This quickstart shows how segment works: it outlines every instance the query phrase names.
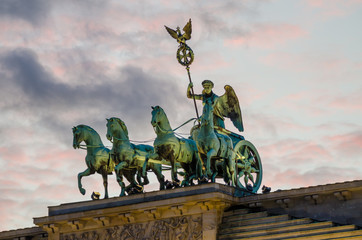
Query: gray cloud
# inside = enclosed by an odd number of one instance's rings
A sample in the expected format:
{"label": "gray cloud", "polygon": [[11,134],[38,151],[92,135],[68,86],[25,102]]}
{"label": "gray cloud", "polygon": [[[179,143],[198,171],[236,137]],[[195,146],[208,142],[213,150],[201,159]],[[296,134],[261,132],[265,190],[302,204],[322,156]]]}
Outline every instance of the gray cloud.
{"label": "gray cloud", "polygon": [[[150,106],[167,102],[166,107],[171,110],[168,114],[175,114],[180,100],[184,98],[174,82],[168,80],[168,76],[162,76],[147,72],[138,67],[128,66],[121,68],[112,81],[77,86],[61,83],[42,65],[35,52],[28,49],[17,49],[0,54],[0,75],[5,76],[0,85],[0,92],[3,97],[9,87],[15,88],[21,94],[22,102],[17,101],[20,96],[8,96],[7,101],[18,103],[17,109],[7,108],[11,111],[23,112],[25,108],[40,119],[38,123],[58,133],[60,138],[67,142],[69,141],[69,133],[64,131],[76,124],[91,122],[96,123],[95,128],[104,128],[105,117],[112,117],[107,114],[128,116],[132,121],[131,125],[136,127],[150,118]],[[88,71],[80,74],[91,75],[93,70],[88,68]],[[104,76],[105,80],[112,78]]]}
{"label": "gray cloud", "polygon": [[51,7],[50,5],[50,1],[44,0],[2,0],[0,3],[0,16],[7,17],[24,20],[34,25],[41,25],[43,21],[45,21],[47,17]]}

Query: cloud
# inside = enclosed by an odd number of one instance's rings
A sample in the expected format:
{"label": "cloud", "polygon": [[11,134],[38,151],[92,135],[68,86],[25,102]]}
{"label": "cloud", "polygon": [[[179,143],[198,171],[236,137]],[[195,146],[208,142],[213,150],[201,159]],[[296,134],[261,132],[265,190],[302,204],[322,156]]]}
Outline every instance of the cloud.
{"label": "cloud", "polygon": [[288,24],[280,24],[276,25],[268,24],[255,24],[248,32],[248,34],[240,35],[236,35],[230,38],[226,38],[224,45],[233,47],[238,46],[243,46],[263,48],[268,48],[272,49],[279,45],[285,44],[292,40],[298,39],[305,36],[306,32],[300,26]]}
{"label": "cloud", "polygon": [[339,97],[333,96],[328,96],[329,103],[328,104],[329,107],[334,109],[338,109],[347,112],[356,113],[361,112],[362,108],[362,86],[360,89],[356,89],[352,92],[346,96],[337,96]]}
{"label": "cloud", "polygon": [[51,5],[49,1],[43,0],[2,0],[0,6],[0,17],[4,17],[16,19],[20,19],[30,23],[31,24],[36,26],[41,25],[46,21],[48,16],[51,9]]}
{"label": "cloud", "polygon": [[[75,121],[84,121],[92,115],[100,121],[104,122],[105,114],[112,114],[132,116],[136,119],[149,118],[150,105],[162,105],[164,99],[169,99],[168,104],[165,106],[169,109],[170,114],[175,114],[180,99],[184,98],[182,93],[176,89],[178,89],[174,82],[167,80],[171,78],[165,74],[160,75],[150,72],[146,72],[141,68],[132,66],[128,66],[121,68],[116,76],[105,76],[105,78],[114,78],[113,81],[107,81],[98,83],[89,83],[86,85],[74,86],[57,81],[53,74],[44,67],[39,60],[36,53],[28,49],[17,49],[3,53],[0,57],[1,73],[5,78],[1,83],[1,90],[7,97],[6,102],[10,103],[10,106],[17,106],[19,110],[8,110],[11,111],[19,111],[30,108],[33,114],[37,115],[41,125],[53,130],[60,132],[66,127],[72,126]],[[92,71],[99,75],[99,70],[95,67],[86,69],[80,69],[79,75],[85,75],[92,74]],[[18,101],[18,96],[11,96],[6,93],[9,86],[15,89],[22,98],[21,102]],[[140,122],[136,120],[133,126]],[[101,113],[102,117],[96,117],[100,115]]]}
{"label": "cloud", "polygon": [[351,159],[359,159],[362,153],[362,131],[357,131],[355,132],[350,132],[352,133],[338,135],[330,136],[325,137],[325,141],[330,145],[331,145],[331,149],[332,149],[337,152],[340,160],[348,164],[348,162],[347,158],[351,158],[350,162],[354,160]]}
{"label": "cloud", "polygon": [[263,174],[264,179],[262,184],[272,187],[272,191],[279,189],[285,189],[305,187],[318,185],[329,184],[339,182],[350,181],[359,179],[361,172],[356,169],[352,167],[331,167],[325,166],[323,167],[315,168],[311,170],[304,171],[299,169],[294,168],[290,168],[286,170],[277,171],[271,172],[268,174]]}
{"label": "cloud", "polygon": [[321,15],[325,17],[337,17],[344,16],[352,11],[357,9],[360,6],[361,2],[360,0],[348,0],[341,2],[337,0],[309,0],[307,1],[306,2],[307,6],[314,8],[319,10]]}

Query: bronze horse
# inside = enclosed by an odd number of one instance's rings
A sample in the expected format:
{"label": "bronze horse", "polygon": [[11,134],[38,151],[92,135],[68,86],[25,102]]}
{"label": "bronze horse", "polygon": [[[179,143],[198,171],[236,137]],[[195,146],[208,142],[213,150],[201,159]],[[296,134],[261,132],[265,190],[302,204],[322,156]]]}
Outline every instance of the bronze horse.
{"label": "bronze horse", "polygon": [[[135,169],[138,173],[137,175],[139,184],[144,185],[148,184],[150,182],[145,174],[143,183],[140,178],[143,169],[144,161],[145,157],[154,150],[152,146],[140,144],[141,145],[136,145],[131,143],[128,136],[128,132],[127,128],[125,124],[120,118],[113,117],[107,120],[107,134],[106,136],[108,140],[113,141],[113,146],[111,152],[112,155],[116,164],[115,170],[117,174],[117,180],[122,188],[121,196],[125,195],[124,194],[125,186],[123,181],[121,173],[126,170]],[[160,184],[160,190],[163,190],[165,188],[164,177],[162,174],[162,164],[150,163],[147,166],[146,170],[152,170],[155,174]]]}
{"label": "bronze horse", "polygon": [[213,110],[213,106],[211,101],[206,101],[203,110],[203,114],[201,117],[201,123],[199,128],[194,128],[192,134],[193,138],[196,142],[201,158],[206,160],[206,174],[211,178],[212,182],[215,182],[215,179],[218,174],[218,170],[222,172],[225,182],[228,183],[231,179],[231,183],[234,187],[236,183],[235,168],[235,154],[233,150],[233,146],[231,138],[227,136],[222,134],[216,133],[214,129]]}
{"label": "bronze horse", "polygon": [[[78,187],[80,192],[84,195],[86,191],[82,186],[81,181],[82,177],[91,175],[97,172],[102,175],[103,179],[103,183],[105,191],[105,197],[103,198],[108,198],[108,183],[107,176],[112,174],[113,170],[114,172],[115,165],[114,161],[110,157],[110,150],[104,146],[98,133],[92,128],[88,126],[84,125],[79,125],[72,128],[73,134],[73,145],[74,149],[80,148],[80,143],[84,141],[86,144],[87,154],[85,160],[87,166],[86,170],[78,174]],[[130,183],[135,182],[134,177],[136,170],[133,170],[124,172],[126,178]]]}
{"label": "bronze horse", "polygon": [[179,185],[179,181],[177,177],[177,163],[179,163],[185,172],[184,180],[181,185],[186,186],[192,183],[192,179],[196,178],[200,178],[202,174],[202,165],[198,154],[196,145],[195,141],[188,139],[183,139],[177,138],[171,128],[170,124],[166,115],[164,111],[161,107],[157,106],[152,108],[152,118],[151,123],[157,136],[154,142],[154,153],[148,155],[146,161],[149,159],[161,160],[163,159],[170,163],[171,167],[171,174],[173,185]]}

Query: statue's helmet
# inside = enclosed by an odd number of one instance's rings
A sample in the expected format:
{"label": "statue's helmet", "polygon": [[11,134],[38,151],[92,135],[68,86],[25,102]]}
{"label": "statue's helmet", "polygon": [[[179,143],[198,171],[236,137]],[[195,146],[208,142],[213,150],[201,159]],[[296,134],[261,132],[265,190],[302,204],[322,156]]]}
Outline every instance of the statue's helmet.
{"label": "statue's helmet", "polygon": [[202,82],[202,86],[204,86],[206,84],[210,84],[213,89],[214,85],[212,81],[210,80],[205,80]]}

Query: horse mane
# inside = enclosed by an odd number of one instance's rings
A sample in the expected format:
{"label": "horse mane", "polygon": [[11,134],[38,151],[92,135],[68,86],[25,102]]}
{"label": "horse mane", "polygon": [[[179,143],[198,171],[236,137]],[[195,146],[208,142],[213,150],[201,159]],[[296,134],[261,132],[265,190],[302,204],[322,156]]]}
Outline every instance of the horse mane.
{"label": "horse mane", "polygon": [[91,127],[87,125],[81,124],[77,126],[76,127],[76,128],[80,128],[88,131],[97,138],[97,142],[98,141],[103,145],[102,141],[99,134],[98,133],[98,132]]}
{"label": "horse mane", "polygon": [[125,124],[120,118],[115,117],[112,119],[115,119],[119,124],[125,133],[128,139],[128,130]]}
{"label": "horse mane", "polygon": [[93,128],[87,125],[81,124],[76,127],[77,128],[83,128],[90,131],[98,133],[93,129]]}

